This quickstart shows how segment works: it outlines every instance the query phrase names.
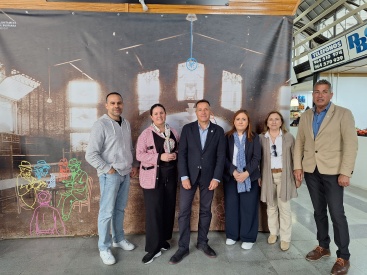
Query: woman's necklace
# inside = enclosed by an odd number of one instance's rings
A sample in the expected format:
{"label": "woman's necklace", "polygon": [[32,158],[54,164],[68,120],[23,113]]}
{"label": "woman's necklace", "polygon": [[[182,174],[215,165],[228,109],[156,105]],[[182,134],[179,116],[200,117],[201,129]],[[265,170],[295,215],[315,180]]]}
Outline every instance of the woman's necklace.
{"label": "woman's necklace", "polygon": [[269,134],[271,138],[273,144],[275,144],[275,141],[278,136],[279,136],[280,132],[278,132],[275,136],[271,134],[270,130],[269,133]]}

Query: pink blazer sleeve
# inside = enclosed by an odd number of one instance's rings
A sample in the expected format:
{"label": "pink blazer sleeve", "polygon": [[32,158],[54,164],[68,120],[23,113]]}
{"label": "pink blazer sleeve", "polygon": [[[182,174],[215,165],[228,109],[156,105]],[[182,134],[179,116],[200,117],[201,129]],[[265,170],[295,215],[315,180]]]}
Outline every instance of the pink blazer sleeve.
{"label": "pink blazer sleeve", "polygon": [[150,165],[156,165],[157,163],[159,154],[157,153],[154,142],[152,131],[149,126],[149,128],[145,129],[138,138],[136,149],[136,156],[137,160],[141,162],[143,166]]}

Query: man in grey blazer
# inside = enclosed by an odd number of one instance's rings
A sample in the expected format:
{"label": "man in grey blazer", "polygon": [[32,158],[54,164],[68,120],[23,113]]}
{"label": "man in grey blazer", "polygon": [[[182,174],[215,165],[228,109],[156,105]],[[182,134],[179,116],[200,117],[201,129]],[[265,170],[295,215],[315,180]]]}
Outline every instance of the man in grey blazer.
{"label": "man in grey blazer", "polygon": [[353,172],[357,151],[357,137],[353,115],[350,110],[335,105],[330,101],[333,95],[330,82],[320,79],[314,86],[313,94],[314,108],[304,112],[301,117],[294,150],[294,173],[298,181],[302,180],[304,175],[314,209],[314,214],[317,230],[317,237],[319,244],[316,248],[307,254],[306,259],[310,261],[315,261],[330,256],[329,241],[327,207],[333,223],[334,235],[334,241],[338,248],[336,252],[337,259],[330,274],[347,274],[350,264],[349,260],[350,256],[348,247],[350,242],[348,226],[343,204],[343,197],[344,187],[350,186],[350,178]]}
{"label": "man in grey blazer", "polygon": [[218,185],[222,177],[225,160],[225,142],[223,129],[219,126],[210,122],[210,105],[208,101],[204,99],[198,101],[195,106],[196,110],[197,121],[188,124],[183,127],[180,140],[178,158],[178,170],[182,183],[180,186],[180,211],[178,220],[180,233],[179,248],[175,254],[170,259],[170,264],[176,264],[189,254],[190,230],[190,222],[192,203],[197,187],[200,191],[200,209],[198,229],[197,249],[203,251],[209,258],[216,258],[216,253],[208,244],[208,240],[207,236],[209,229],[212,216],[211,207],[214,191]]}

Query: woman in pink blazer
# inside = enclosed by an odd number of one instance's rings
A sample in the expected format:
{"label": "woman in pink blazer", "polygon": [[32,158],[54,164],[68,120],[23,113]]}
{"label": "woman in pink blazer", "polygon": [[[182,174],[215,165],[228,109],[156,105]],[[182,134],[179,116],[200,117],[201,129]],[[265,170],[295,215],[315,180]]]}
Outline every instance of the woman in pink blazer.
{"label": "woman in pink blazer", "polygon": [[143,264],[148,264],[161,255],[161,250],[166,250],[170,248],[170,244],[166,241],[171,239],[173,229],[175,212],[177,184],[178,180],[177,175],[177,157],[179,137],[176,131],[166,123],[166,111],[163,105],[159,104],[154,104],[150,110],[152,124],[142,132],[138,139],[136,153],[137,160],[141,162],[139,176],[140,184],[143,189],[146,217],[146,245],[145,249],[147,253],[142,260]]}

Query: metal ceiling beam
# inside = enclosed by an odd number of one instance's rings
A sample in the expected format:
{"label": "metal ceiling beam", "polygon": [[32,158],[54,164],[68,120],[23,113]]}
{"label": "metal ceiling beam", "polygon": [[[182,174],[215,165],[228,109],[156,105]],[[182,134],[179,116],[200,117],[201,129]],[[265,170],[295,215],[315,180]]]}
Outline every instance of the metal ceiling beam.
{"label": "metal ceiling beam", "polygon": [[[344,6],[350,13],[353,9],[350,4],[350,1],[347,1],[344,5]],[[354,14],[355,19],[356,19],[359,24],[363,24],[363,21],[359,14]],[[354,6],[358,7],[360,6],[356,5]]]}
{"label": "metal ceiling beam", "polygon": [[304,30],[308,27],[309,27],[319,20],[323,18],[323,17],[339,7],[339,6],[343,4],[348,0],[339,0],[339,1],[335,3],[335,4],[331,6],[312,20],[306,24],[304,24],[306,25],[294,33],[294,35],[301,33]]}
{"label": "metal ceiling beam", "polygon": [[310,6],[298,16],[295,18],[293,22],[295,23],[299,21],[301,19],[307,14],[311,11],[322,2],[325,0],[319,0],[317,1],[313,4]]}
{"label": "metal ceiling beam", "polygon": [[307,38],[293,47],[292,46],[292,50],[293,50],[298,47],[299,47],[304,44],[311,40],[315,37],[327,30],[333,27],[339,23],[354,15],[355,14],[364,9],[367,8],[367,4],[364,4],[359,7],[360,8],[355,9],[351,12],[347,14],[330,24],[326,26],[322,29]]}

